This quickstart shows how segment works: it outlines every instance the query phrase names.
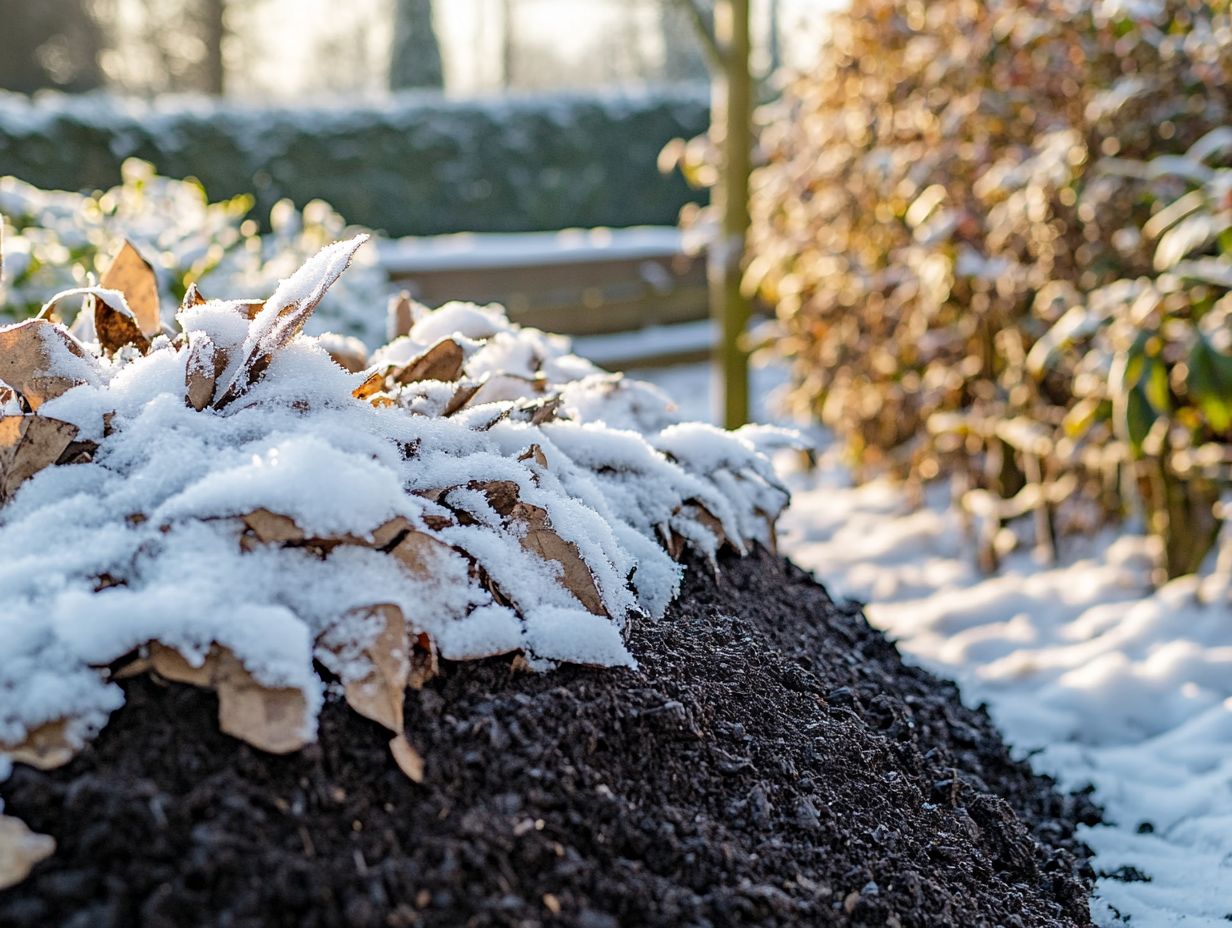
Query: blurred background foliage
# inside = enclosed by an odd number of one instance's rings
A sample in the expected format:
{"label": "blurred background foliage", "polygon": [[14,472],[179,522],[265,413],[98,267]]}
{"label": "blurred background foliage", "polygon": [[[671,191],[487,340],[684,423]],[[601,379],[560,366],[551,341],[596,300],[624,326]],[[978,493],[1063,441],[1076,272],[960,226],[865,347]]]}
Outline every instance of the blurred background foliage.
{"label": "blurred background foliage", "polygon": [[[958,501],[981,530],[983,559],[991,566],[1015,538],[1030,536],[1047,551],[1059,535],[1137,513],[1160,540],[1160,578],[1194,571],[1211,548],[1232,461],[1232,347],[1229,343],[1232,228],[1232,28],[1227,0],[856,0],[835,15],[817,64],[791,82],[781,100],[762,113],[765,165],[754,175],[747,287],[777,309],[779,351],[792,365],[792,404],[835,430],[861,476],[887,471],[919,480],[952,475]],[[1027,514],[1017,534],[1005,528]]]}
{"label": "blurred background foliage", "polygon": [[[123,165],[121,182],[112,188],[88,193],[46,191],[12,177],[0,178],[0,213],[5,219],[0,325],[34,315],[53,293],[92,284],[100,278],[126,239],[153,263],[164,305],[177,306],[193,282],[207,298],[219,293],[261,295],[269,292],[323,246],[357,232],[324,201],[311,201],[300,211],[290,200],[279,201],[265,216],[255,211],[253,197],[241,196],[212,201],[198,182],[158,176],[152,165],[132,158]],[[389,290],[387,277],[369,249],[356,256],[350,272],[331,290],[313,318],[314,329],[373,339],[384,335],[381,309]]]}

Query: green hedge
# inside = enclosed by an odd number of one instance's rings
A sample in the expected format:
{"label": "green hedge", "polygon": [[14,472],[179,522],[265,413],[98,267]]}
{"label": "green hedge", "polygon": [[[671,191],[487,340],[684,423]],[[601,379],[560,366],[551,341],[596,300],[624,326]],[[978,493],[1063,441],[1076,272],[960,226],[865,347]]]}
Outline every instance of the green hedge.
{"label": "green hedge", "polygon": [[489,101],[453,101],[410,95],[384,105],[267,107],[193,100],[151,105],[105,97],[54,97],[33,103],[17,95],[0,95],[0,176],[13,175],[44,188],[79,190],[110,187],[119,181],[119,165],[130,156],[148,160],[165,176],[199,178],[213,199],[253,192],[261,216],[282,197],[299,204],[318,198],[326,200],[351,221],[396,235],[431,234],[455,231],[517,231],[606,225],[673,224],[682,205],[697,198],[678,175],[662,176],[655,165],[659,151],[669,139],[703,132],[709,119],[705,93],[696,89],[676,93],[529,96]]}

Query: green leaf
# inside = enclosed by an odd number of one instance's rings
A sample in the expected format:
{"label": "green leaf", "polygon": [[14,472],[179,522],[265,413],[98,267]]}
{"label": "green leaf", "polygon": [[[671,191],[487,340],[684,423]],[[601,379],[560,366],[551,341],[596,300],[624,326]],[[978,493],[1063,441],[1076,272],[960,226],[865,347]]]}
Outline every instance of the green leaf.
{"label": "green leaf", "polygon": [[1123,408],[1123,421],[1119,424],[1122,436],[1128,443],[1135,456],[1141,456],[1143,443],[1158,417],[1146,395],[1145,389],[1141,385],[1136,385],[1128,391]]}
{"label": "green leaf", "polygon": [[1214,431],[1222,433],[1232,429],[1232,358],[1214,350],[1205,335],[1199,334],[1188,359],[1187,390]]}

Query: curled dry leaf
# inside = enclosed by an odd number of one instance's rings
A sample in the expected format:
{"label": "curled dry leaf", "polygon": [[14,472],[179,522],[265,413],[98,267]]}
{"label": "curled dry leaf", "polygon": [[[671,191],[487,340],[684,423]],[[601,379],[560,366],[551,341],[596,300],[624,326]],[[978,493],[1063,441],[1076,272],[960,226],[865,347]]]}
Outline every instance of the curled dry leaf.
{"label": "curled dry leaf", "polygon": [[225,407],[245,393],[262,375],[276,352],[284,348],[301,333],[310,316],[330,288],[347,268],[356,251],[368,240],[368,236],[361,235],[347,242],[341,242],[327,248],[283,283],[271,300],[258,307],[251,317],[251,329],[244,344],[242,361],[229,383],[224,386],[215,404],[219,408]]}
{"label": "curled dry leaf", "polygon": [[547,512],[542,508],[519,502],[512,510],[511,520],[524,525],[526,530],[521,539],[522,548],[547,560],[556,562],[562,569],[562,582],[587,610],[596,615],[604,616],[608,614],[592,574],[581,557],[575,544],[564,539],[552,529]]}
{"label": "curled dry leaf", "polygon": [[86,381],[78,376],[56,370],[58,356],[70,355],[81,360],[78,373],[90,365],[82,346],[62,327],[42,319],[33,319],[0,329],[0,380],[20,394],[33,412],[45,402]]}
{"label": "curled dry leaf", "polygon": [[387,369],[378,369],[369,374],[363,382],[353,390],[352,395],[355,399],[362,400],[368,399],[383,391],[387,377]]}
{"label": "curled dry leaf", "polygon": [[100,281],[101,288],[121,292],[125,298],[131,319],[140,335],[150,339],[161,331],[161,322],[157,278],[153,268],[130,242],[126,241],[121,250]]}
{"label": "curled dry leaf", "polygon": [[200,666],[193,665],[175,650],[156,642],[151,644],[149,660],[153,671],[168,680],[216,690],[219,700],[219,723],[222,731],[267,752],[281,754],[298,750],[306,744],[307,703],[303,691],[292,687],[267,686],[258,682],[229,649],[214,644]]}
{"label": "curled dry leaf", "polygon": [[416,320],[415,305],[409,292],[403,291],[390,300],[388,311],[388,333],[390,340],[409,334]]}
{"label": "curled dry leaf", "polygon": [[469,404],[479,391],[482,385],[482,381],[465,381],[459,383],[453,395],[442,411],[442,416],[451,416],[459,410]]}
{"label": "curled dry leaf", "polygon": [[533,462],[545,470],[548,466],[547,458],[540,445],[536,444],[532,444],[525,452],[519,456],[518,460],[524,462]]}
{"label": "curled dry leaf", "polygon": [[415,783],[420,784],[424,783],[425,766],[424,759],[419,753],[409,742],[403,734],[400,734],[390,741],[390,750],[395,761],[406,776]]}
{"label": "curled dry leaf", "polygon": [[77,428],[69,423],[47,417],[30,415],[0,417],[0,503],[9,500],[21,485],[40,470],[57,463],[70,447],[77,433]]}
{"label": "curled dry leaf", "polygon": [[202,295],[196,283],[189,284],[180,307],[180,312],[183,312],[193,307],[203,305],[207,302],[206,298]]}
{"label": "curled dry leaf", "polygon": [[188,335],[188,350],[185,369],[186,403],[196,411],[201,411],[210,404],[213,398],[217,380],[226,366],[226,356],[204,332],[194,331]]}
{"label": "curled dry leaf", "polygon": [[27,878],[37,864],[53,855],[56,848],[56,841],[49,836],[32,832],[20,819],[0,814],[0,891],[16,886]]}
{"label": "curled dry leaf", "polygon": [[235,310],[250,322],[254,321],[263,310],[266,304],[263,300],[239,300],[234,302]]}
{"label": "curled dry leaf", "polygon": [[461,375],[465,357],[463,349],[457,341],[451,338],[445,338],[435,344],[391,375],[395,383],[404,385],[427,380],[449,382],[456,381]]}
{"label": "curled dry leaf", "polygon": [[0,753],[8,756],[13,762],[25,764],[40,770],[49,770],[58,768],[69,762],[76,753],[76,749],[68,739],[67,720],[62,719],[42,724],[27,732],[26,738],[18,744],[8,744],[0,742]]}
{"label": "curled dry leaf", "polygon": [[143,353],[149,351],[150,341],[142,332],[135,315],[125,303],[114,299],[112,294],[99,290],[86,293],[83,312],[92,315],[96,338],[103,351],[111,355],[130,345]]}
{"label": "curled dry leaf", "polygon": [[384,622],[382,631],[363,653],[373,667],[363,679],[345,683],[345,696],[348,704],[360,714],[382,725],[398,735],[403,731],[403,701],[411,669],[411,659],[405,620],[399,607],[388,604],[381,604],[358,610],[358,614],[379,616]]}

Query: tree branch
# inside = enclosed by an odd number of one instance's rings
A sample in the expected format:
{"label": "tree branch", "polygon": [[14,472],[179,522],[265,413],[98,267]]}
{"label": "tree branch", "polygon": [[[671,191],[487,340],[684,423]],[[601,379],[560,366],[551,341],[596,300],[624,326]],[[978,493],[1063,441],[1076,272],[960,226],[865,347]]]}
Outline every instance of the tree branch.
{"label": "tree branch", "polygon": [[718,41],[704,9],[701,0],[672,0],[689,18],[702,45],[708,64],[717,73],[722,73],[726,66],[726,53]]}

